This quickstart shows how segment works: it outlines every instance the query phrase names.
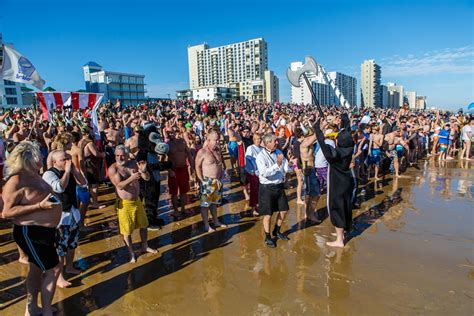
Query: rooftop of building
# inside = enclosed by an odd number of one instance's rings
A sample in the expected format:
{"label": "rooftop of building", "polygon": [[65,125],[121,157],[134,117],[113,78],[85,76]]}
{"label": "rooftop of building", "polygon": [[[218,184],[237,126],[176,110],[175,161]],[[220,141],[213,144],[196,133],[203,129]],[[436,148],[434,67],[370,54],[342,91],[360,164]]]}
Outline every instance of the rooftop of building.
{"label": "rooftop of building", "polygon": [[88,63],[84,64],[83,68],[84,67],[90,66],[88,67],[102,68],[102,66],[97,63],[93,61],[89,61]]}
{"label": "rooftop of building", "polygon": [[119,72],[106,70],[102,70],[97,72],[91,73],[91,76],[95,76],[101,73],[103,73],[107,75],[120,75],[125,76],[140,77],[144,78],[145,76],[145,75],[129,73]]}
{"label": "rooftop of building", "polygon": [[261,38],[256,38],[243,41],[233,43],[222,45],[217,46],[213,47],[210,47],[208,43],[206,42],[200,44],[194,45],[189,45],[188,48],[190,48],[198,46],[205,45],[207,49],[209,49],[223,47],[227,46],[240,44],[252,41],[260,41],[258,40],[264,41],[264,38],[260,37]]}

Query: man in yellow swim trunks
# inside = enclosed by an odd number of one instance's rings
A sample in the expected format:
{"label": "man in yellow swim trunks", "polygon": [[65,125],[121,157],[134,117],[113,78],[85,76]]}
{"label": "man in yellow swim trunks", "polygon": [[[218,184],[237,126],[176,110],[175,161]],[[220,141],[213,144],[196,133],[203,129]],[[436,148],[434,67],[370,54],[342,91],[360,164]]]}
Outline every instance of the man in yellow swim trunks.
{"label": "man in yellow swim trunks", "polygon": [[129,159],[129,155],[128,148],[123,145],[118,145],[115,150],[115,158],[116,162],[109,167],[108,172],[109,177],[116,189],[117,200],[116,207],[117,208],[120,233],[123,237],[130,254],[130,262],[133,263],[137,261],[133,251],[131,235],[135,229],[140,229],[141,245],[142,253],[157,253],[157,250],[148,247],[147,238],[147,228],[149,224],[143,205],[139,197],[140,188],[139,183],[140,177],[146,181],[150,180],[150,175],[147,170],[146,160],[138,162]]}

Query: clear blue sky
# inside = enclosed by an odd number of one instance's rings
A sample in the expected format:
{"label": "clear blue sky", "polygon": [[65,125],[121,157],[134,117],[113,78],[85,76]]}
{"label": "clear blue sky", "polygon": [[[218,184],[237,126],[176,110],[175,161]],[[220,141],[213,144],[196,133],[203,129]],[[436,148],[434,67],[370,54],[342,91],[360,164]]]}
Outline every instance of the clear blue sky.
{"label": "clear blue sky", "polygon": [[428,97],[428,105],[454,109],[474,102],[474,1],[440,1],[261,1],[115,1],[88,0],[36,1],[0,0],[0,30],[3,34],[4,41],[14,43],[16,49],[29,58],[49,85],[59,90],[76,90],[84,87],[81,65],[91,60],[101,64],[105,69],[144,74],[150,97],[164,97],[188,86],[187,46],[206,42],[212,47],[259,37],[263,37],[268,42],[269,66],[280,77],[280,95],[283,102],[290,99],[290,87],[284,74],[291,61],[303,60],[305,55],[312,55],[329,71],[335,70],[355,76],[359,82],[360,64],[365,59],[375,59],[382,67],[382,83],[394,82]]}

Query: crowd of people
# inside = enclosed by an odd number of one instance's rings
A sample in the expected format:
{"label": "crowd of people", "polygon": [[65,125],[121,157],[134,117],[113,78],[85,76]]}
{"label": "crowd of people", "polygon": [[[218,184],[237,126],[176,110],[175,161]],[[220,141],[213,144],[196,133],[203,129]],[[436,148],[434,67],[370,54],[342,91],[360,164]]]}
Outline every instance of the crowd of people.
{"label": "crowd of people", "polygon": [[[313,225],[322,222],[317,210],[320,196],[327,193],[327,208],[331,222],[335,227],[336,240],[327,244],[332,247],[344,247],[345,236],[351,229],[353,208],[359,207],[357,196],[358,187],[371,179],[377,181],[386,176],[399,177],[410,166],[425,158],[447,161],[455,159],[471,160],[474,117],[460,113],[398,109],[342,109],[338,107],[323,107],[323,116],[312,106],[278,103],[272,104],[247,101],[210,101],[176,100],[124,107],[119,104],[104,104],[98,108],[98,129],[101,139],[97,142],[89,113],[64,108],[53,111],[50,121],[42,121],[40,108],[4,110],[0,117],[0,170],[4,172],[2,217],[12,222],[14,239],[18,246],[20,262],[29,264],[27,283],[27,314],[50,315],[53,311],[51,304],[56,287],[70,286],[63,273],[76,274],[81,272],[74,267],[74,254],[81,232],[87,233],[88,228],[84,221],[88,209],[103,208],[98,199],[100,183],[115,187],[119,230],[129,251],[130,262],[136,262],[131,236],[134,230],[139,229],[142,252],[157,253],[147,244],[147,230],[158,230],[164,223],[158,208],[162,178],[166,173],[174,221],[189,215],[190,195],[193,191],[199,195],[204,232],[209,233],[227,225],[218,218],[217,210],[223,199],[223,177],[228,176],[239,182],[251,215],[262,217],[265,245],[275,249],[277,240],[290,240],[281,229],[290,209],[286,192],[289,179],[296,178],[296,203],[304,205],[306,224]],[[146,150],[140,140],[140,132],[151,125],[162,143],[154,150]],[[41,291],[42,311],[36,301]],[[272,214],[276,217],[272,229]]]}

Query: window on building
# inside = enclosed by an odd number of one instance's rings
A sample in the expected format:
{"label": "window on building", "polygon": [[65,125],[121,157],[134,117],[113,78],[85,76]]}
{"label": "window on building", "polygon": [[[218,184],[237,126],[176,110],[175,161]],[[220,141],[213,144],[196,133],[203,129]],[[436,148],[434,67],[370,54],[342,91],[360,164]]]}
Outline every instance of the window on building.
{"label": "window on building", "polygon": [[14,105],[18,104],[17,99],[18,98],[14,98],[8,97],[6,98],[7,104],[8,105]]}
{"label": "window on building", "polygon": [[17,95],[16,90],[15,88],[5,88],[5,94],[8,95]]}

